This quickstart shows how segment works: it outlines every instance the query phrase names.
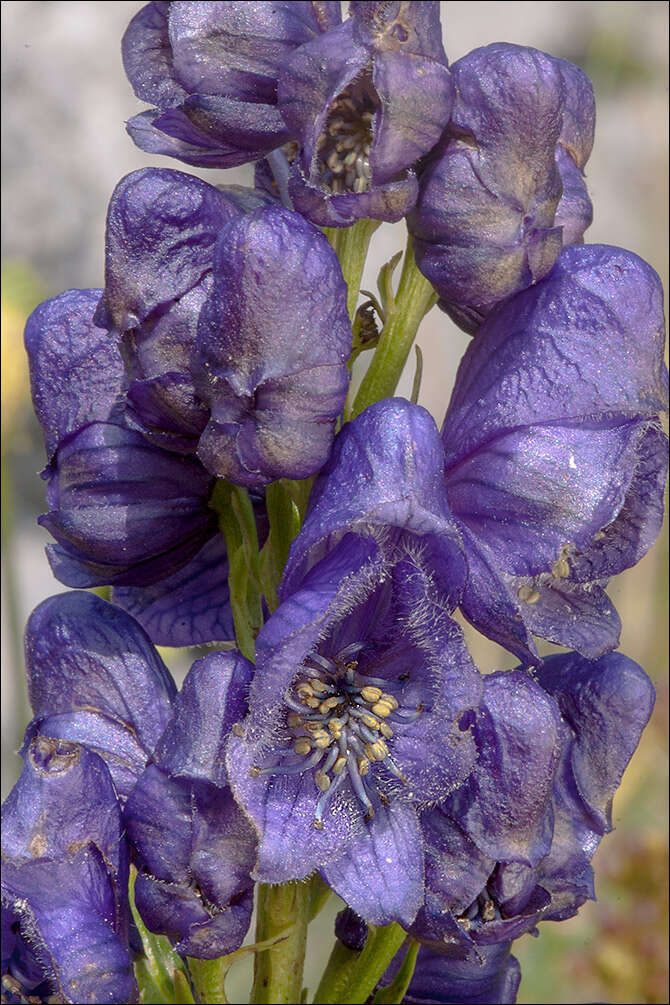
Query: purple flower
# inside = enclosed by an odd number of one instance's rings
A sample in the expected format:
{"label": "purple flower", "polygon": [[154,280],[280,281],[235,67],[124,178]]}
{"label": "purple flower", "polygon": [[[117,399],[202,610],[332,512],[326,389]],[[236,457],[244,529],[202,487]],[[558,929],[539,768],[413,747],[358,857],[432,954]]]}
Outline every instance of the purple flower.
{"label": "purple flower", "polygon": [[2,889],[3,919],[3,1001],[61,1001],[83,1003],[139,1001],[131,966],[128,943],[128,856],[116,793],[104,760],[75,743],[39,734],[26,747],[22,775],[3,806]]}
{"label": "purple flower", "polygon": [[50,598],[33,612],[26,631],[26,659],[30,697],[35,716],[26,736],[50,735],[81,743],[104,759],[124,805],[124,824],[139,872],[135,889],[137,907],[151,930],[166,933],[181,952],[210,959],[240,947],[251,917],[253,884],[249,876],[255,857],[255,836],[231,796],[224,768],[223,747],[232,723],[244,716],[251,666],[237,653],[214,653],[194,664],[179,695],[169,674],[144,631],[128,614],[90,594],[75,592]]}
{"label": "purple flower", "polygon": [[436,144],[448,120],[452,104],[452,84],[442,43],[438,3],[350,3],[350,19],[296,49],[285,61],[279,73],[278,106],[292,138],[300,147],[292,167],[289,189],[295,208],[316,224],[330,226],[348,226],[361,217],[392,221],[401,219],[416,201],[417,183],[413,165]]}
{"label": "purple flower", "polygon": [[330,886],[365,920],[377,924],[411,922],[422,899],[423,879],[422,841],[417,812],[466,779],[473,765],[474,745],[467,725],[481,695],[481,680],[424,564],[421,547],[400,536],[396,548],[381,548],[372,536],[346,535],[284,599],[257,637],[257,671],[251,686],[248,718],[229,739],[227,759],[231,788],[260,837],[254,877],[272,883],[303,878],[318,868]]}
{"label": "purple flower", "polygon": [[592,149],[595,115],[593,92],[587,76],[575,65],[530,48],[498,42],[470,53],[452,66],[456,97],[452,116],[444,138],[421,178],[418,202],[409,219],[418,265],[440,295],[440,304],[465,331],[473,333],[498,302],[538,281],[551,269],[563,245],[580,243],[593,215],[582,172]]}
{"label": "purple flower", "polygon": [[136,905],[149,929],[167,934],[180,954],[213,959],[238,949],[248,931],[253,903],[253,882],[249,876],[255,860],[254,832],[235,803],[226,780],[222,748],[232,725],[246,714],[246,698],[253,667],[237,654],[214,653],[194,663],[173,703],[173,715],[149,763],[129,797],[124,810],[124,820],[140,871],[135,884]]}
{"label": "purple flower", "polygon": [[137,96],[158,106],[131,118],[127,129],[137,145],[145,151],[171,156],[200,167],[230,167],[260,158],[291,137],[277,107],[277,78],[281,67],[291,51],[340,20],[338,3],[281,2],[239,3],[215,2],[153,3],[144,6],[131,22],[123,38],[122,49],[125,70]]}
{"label": "purple flower", "polygon": [[[497,944],[492,946],[478,947],[477,953],[468,952],[459,946],[444,946],[439,952],[423,945],[419,951],[413,976],[406,993],[402,1000],[405,1005],[489,1005],[494,1002],[500,1005],[511,1005],[515,1002],[520,980],[520,969],[518,961],[510,953],[511,944]],[[388,983],[399,964],[394,961],[384,979],[384,983]]]}
{"label": "purple flower", "polygon": [[[586,899],[593,899],[593,873],[590,862],[602,836],[611,829],[611,802],[624,770],[637,745],[654,703],[653,686],[639,666],[620,653],[611,653],[592,663],[573,653],[550,657],[535,672],[537,683],[521,671],[486,677],[483,717],[473,728],[479,755],[472,786],[459,788],[440,805],[421,815],[426,851],[426,899],[411,934],[442,952],[448,943],[476,953],[480,948],[509,941],[534,928],[539,920],[561,920],[573,916]],[[527,745],[541,747],[537,717],[527,717],[513,690],[525,678],[524,694],[543,691],[546,708],[553,707],[554,735],[558,740],[550,773],[543,769],[535,778]],[[522,796],[520,805],[505,801],[516,785]],[[502,792],[502,801],[496,805],[495,792]]]}
{"label": "purple flower", "polygon": [[136,612],[158,643],[176,645],[232,638],[225,546],[209,503],[214,480],[196,459],[162,449],[128,426],[124,410],[124,379],[122,362],[114,339],[91,320],[101,291],[69,291],[39,306],[27,321],[25,337],[30,364],[32,392],[36,413],[44,431],[48,462],[45,472],[49,512],[38,521],[50,531],[58,543],[46,547],[54,575],[72,587],[112,584],[120,588],[122,601]]}
{"label": "purple flower", "polygon": [[531,663],[537,660],[533,633],[595,658],[618,644],[619,618],[603,588],[610,577],[635,564],[653,543],[661,526],[663,489],[667,467],[667,441],[655,416],[667,404],[667,374],[663,362],[664,329],[660,280],[651,267],[631,253],[605,246],[565,247],[549,277],[510,300],[489,316],[463,358],[443,427],[447,503],[458,524],[470,571],[461,604],[464,615],[481,631]]}
{"label": "purple flower", "polygon": [[126,177],[115,190],[108,213],[106,289],[95,320],[121,337],[130,381],[127,393],[131,420],[154,442],[183,453],[197,453],[209,472],[252,488],[282,477],[307,477],[323,464],[329,453],[335,421],[344,404],[348,383],[347,361],[352,338],[346,305],[347,293],[338,260],[323,234],[297,214],[278,207],[265,195],[238,190],[223,193],[196,178],[170,171],[146,170]]}

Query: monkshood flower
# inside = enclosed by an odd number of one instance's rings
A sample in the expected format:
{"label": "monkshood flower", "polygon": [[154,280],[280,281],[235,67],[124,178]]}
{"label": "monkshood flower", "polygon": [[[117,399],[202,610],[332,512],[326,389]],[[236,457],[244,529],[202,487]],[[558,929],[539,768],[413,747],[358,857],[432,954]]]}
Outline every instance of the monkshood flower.
{"label": "monkshood flower", "polygon": [[120,806],[108,769],[101,757],[76,743],[39,734],[25,747],[22,775],[3,806],[2,875],[2,902],[3,928],[2,976],[3,1002],[62,1001],[74,1003],[138,1002],[138,990],[133,976],[128,943],[128,851],[124,840]]}
{"label": "monkshood flower", "polygon": [[134,612],[158,644],[181,645],[234,637],[229,601],[226,550],[215,515],[208,505],[214,480],[196,459],[164,450],[128,426],[124,409],[122,361],[114,340],[92,321],[101,290],[73,290],[40,305],[27,320],[25,339],[30,363],[33,403],[45,436],[48,463],[43,475],[47,480],[48,513],[38,521],[52,533],[57,543],[47,546],[47,555],[55,576],[68,585],[79,587],[112,584],[119,588],[119,601]]}
{"label": "monkshood flower", "polygon": [[168,155],[196,166],[226,168],[258,159],[291,138],[277,107],[277,79],[280,67],[294,49],[340,21],[339,3],[279,2],[230,3],[226,2],[152,2],[143,7],[130,23],[122,42],[124,68],[137,96],[157,107],[133,117],[126,126],[135,143],[146,152]]}
{"label": "monkshood flower", "polygon": [[593,214],[583,177],[583,169],[592,149],[595,117],[593,90],[587,76],[575,65],[531,48],[498,42],[471,52],[452,66],[456,98],[448,130],[421,177],[418,201],[408,220],[418,265],[440,295],[440,304],[465,331],[473,333],[498,302],[538,281],[551,269],[563,245],[580,242]]}
{"label": "monkshood flower", "polygon": [[259,487],[281,477],[302,478],[314,473],[328,457],[336,419],[343,406],[348,384],[347,362],[352,336],[346,306],[347,290],[336,255],[323,234],[297,214],[274,205],[267,195],[240,190],[222,192],[193,177],[169,170],[149,169],[131,174],[118,185],[110,203],[107,228],[106,287],[95,321],[121,338],[129,376],[128,398],[132,419],[147,437],[171,450],[197,454],[209,472],[249,487]]}
{"label": "monkshood flower", "polygon": [[[406,1005],[491,1005],[511,1005],[515,1003],[521,975],[518,961],[510,952],[511,943],[478,948],[477,958],[460,947],[446,945],[438,952],[426,946],[422,946],[418,953],[413,977],[402,1001]],[[393,963],[384,977],[383,984],[388,984],[399,967],[401,960]]]}
{"label": "monkshood flower", "polygon": [[222,748],[232,723],[244,716],[251,666],[236,653],[214,653],[194,663],[178,695],[168,672],[143,629],[124,611],[88,593],[76,592],[51,597],[34,611],[26,629],[26,658],[29,692],[35,716],[26,737],[45,734],[82,744],[105,760],[124,806],[124,825],[139,870],[135,886],[136,907],[151,930],[167,934],[180,952],[197,957],[213,958],[237,949],[242,942],[251,918],[253,884],[249,876],[255,857],[255,838],[227,788]]}
{"label": "monkshood flower", "polygon": [[603,588],[612,576],[634,565],[651,546],[661,527],[668,444],[656,417],[667,405],[667,373],[663,361],[664,328],[661,283],[655,272],[632,252],[598,245],[565,247],[549,277],[513,298],[490,315],[463,357],[442,431],[445,453],[445,482],[449,508],[457,521],[470,569],[460,608],[477,629],[531,663],[538,659],[532,635],[538,635],[594,658],[618,645],[619,617]]}
{"label": "monkshood flower", "polygon": [[[620,653],[608,653],[595,663],[571,653],[548,657],[531,678],[521,671],[494,674],[486,678],[482,714],[473,728],[479,756],[470,786],[463,786],[440,805],[421,815],[426,850],[426,900],[411,931],[414,936],[440,952],[453,943],[478,955],[480,947],[508,943],[544,920],[561,920],[573,916],[587,899],[594,899],[592,858],[602,836],[611,830],[612,799],[652,711],[654,696],[652,684],[638,665]],[[517,738],[528,736],[528,722],[509,687],[526,678],[525,688],[544,692],[544,700],[554,705],[558,748],[554,772],[533,777],[532,765],[519,763],[524,751]],[[511,798],[519,770],[523,778],[519,805]]]}
{"label": "monkshood flower", "polygon": [[[259,834],[258,858],[253,874],[259,881],[274,883],[303,878],[318,868],[326,881],[364,920],[377,924],[411,922],[423,897],[423,843],[417,813],[468,778],[474,762],[474,746],[469,727],[481,694],[481,679],[448,612],[455,605],[436,591],[419,545],[400,537],[395,548],[380,546],[373,536],[346,535],[283,601],[257,637],[257,670],[251,685],[248,717],[231,735],[226,759],[232,791]],[[452,578],[456,584],[463,568],[456,556]]]}
{"label": "monkshood flower", "polygon": [[453,87],[442,43],[438,2],[400,3],[352,2],[350,19],[294,50],[281,67],[278,79],[278,105],[292,139],[300,147],[293,161],[288,187],[295,208],[315,223],[324,226],[348,226],[363,217],[396,222],[415,204],[418,183],[412,166],[436,144],[448,120],[453,102]]}

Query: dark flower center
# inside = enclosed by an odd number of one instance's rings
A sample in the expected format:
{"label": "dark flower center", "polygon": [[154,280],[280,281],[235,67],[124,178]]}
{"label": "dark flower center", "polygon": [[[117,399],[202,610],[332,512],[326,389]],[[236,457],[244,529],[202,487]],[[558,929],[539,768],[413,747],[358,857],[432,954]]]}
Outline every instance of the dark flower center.
{"label": "dark flower center", "polygon": [[496,898],[487,885],[484,889],[467,908],[458,917],[459,924],[467,931],[481,926],[492,921],[501,919],[501,912]]}
{"label": "dark flower center", "polygon": [[360,79],[353,82],[330,105],[324,131],[319,138],[317,145],[318,171],[320,183],[325,190],[334,194],[347,192],[360,193],[370,190],[372,171],[369,158],[372,141],[372,126],[377,104],[369,75],[363,75]]}
{"label": "dark flower center", "polygon": [[[360,674],[355,656],[363,647],[362,643],[346,647],[333,660],[313,652],[305,661],[285,698],[287,709],[286,724],[291,746],[282,752],[283,761],[276,765],[252,769],[253,774],[300,774],[312,770],[315,784],[320,793],[313,821],[317,829],[323,829],[323,813],[334,792],[348,779],[356,796],[365,809],[367,821],[374,817],[374,803],[388,803],[388,797],[375,786],[376,767],[381,765],[394,777],[407,784],[402,772],[391,755],[388,743],[393,739],[394,727],[414,721],[421,713],[422,708],[404,709],[399,698],[388,690],[392,682]],[[292,753],[298,756],[288,761],[284,759]]]}

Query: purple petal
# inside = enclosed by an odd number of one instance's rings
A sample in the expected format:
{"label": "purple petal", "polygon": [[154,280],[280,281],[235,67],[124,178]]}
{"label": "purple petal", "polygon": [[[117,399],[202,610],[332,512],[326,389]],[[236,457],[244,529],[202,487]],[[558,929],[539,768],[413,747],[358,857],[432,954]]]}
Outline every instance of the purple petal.
{"label": "purple petal", "polygon": [[316,481],[311,494],[307,518],[291,550],[280,592],[284,597],[297,585],[305,572],[344,530],[353,530],[362,533],[371,525],[395,527],[414,535],[435,554],[435,567],[440,569],[440,558],[444,565],[440,577],[440,585],[455,603],[465,572],[440,473],[443,462],[443,449],[433,418],[422,408],[397,398],[386,400],[368,408],[352,422],[346,424],[336,439],[330,459]]}
{"label": "purple petal", "polygon": [[604,590],[596,582],[583,585],[566,580],[558,580],[546,583],[523,580],[513,580],[508,583],[512,595],[524,597],[530,591],[533,603],[520,603],[521,615],[527,630],[560,645],[571,646],[588,658],[595,659],[618,645],[621,628],[621,622],[612,602]]}
{"label": "purple petal", "polygon": [[146,5],[133,17],[122,39],[122,54],[125,71],[138,98],[164,106],[178,103],[186,97],[187,93],[175,76],[168,28],[169,4],[152,2]]}
{"label": "purple petal", "polygon": [[[180,456],[149,444],[142,435],[115,423],[91,423],[61,446],[56,457],[56,469],[50,480],[47,493],[49,512],[38,521],[51,532],[61,547],[54,554],[55,572],[71,585],[94,585],[117,582],[121,585],[145,585],[172,574],[188,562],[216,530],[216,518],[207,505],[212,483],[211,477],[194,458]],[[70,579],[68,564],[73,564],[81,570]]]}
{"label": "purple petal", "polygon": [[549,700],[536,683],[525,672],[505,672],[485,676],[485,695],[473,730],[478,750],[478,763],[469,778],[446,802],[448,812],[481,849],[494,860],[517,861],[533,865],[548,852],[551,841],[551,788],[559,751],[559,715],[555,703]]}
{"label": "purple petal", "polygon": [[219,231],[240,212],[233,198],[197,178],[177,171],[148,167],[127,175],[117,186],[110,201],[107,218],[105,290],[95,320],[118,333],[139,325],[155,308],[168,303],[194,287],[212,265],[214,244]]}
{"label": "purple petal", "polygon": [[637,430],[631,423],[616,427],[534,425],[496,438],[459,463],[449,468],[446,482],[449,505],[478,541],[484,542],[495,556],[498,568],[514,576],[530,576],[549,570],[568,543],[578,551],[585,551],[597,533],[612,521],[621,510],[637,459]]}
{"label": "purple petal", "polygon": [[125,864],[119,843],[120,825],[120,812],[115,790],[108,769],[101,758],[75,743],[40,735],[34,738],[27,747],[22,774],[3,805],[3,857],[18,865],[37,858],[54,860],[67,857],[73,850],[90,842],[98,848],[115,875],[122,872]]}
{"label": "purple petal", "polygon": [[409,1005],[453,1005],[489,1005],[494,1002],[504,1005],[515,1002],[521,978],[519,963],[510,953],[511,941],[498,945],[479,949],[468,958],[462,959],[456,949],[445,948],[441,953],[437,953],[424,946],[419,951],[415,972],[403,1001]]}
{"label": "purple petal", "polygon": [[129,958],[128,948],[113,926],[115,897],[107,867],[101,854],[92,844],[73,852],[69,859],[57,862],[39,858],[18,868],[8,862],[3,869],[3,894],[20,919],[21,932],[42,964],[46,976],[54,982],[57,992],[65,1001],[87,1003],[111,1002],[130,1003],[138,1001],[138,993]]}
{"label": "purple petal", "polygon": [[421,830],[414,807],[399,800],[378,812],[365,831],[355,837],[346,854],[332,862],[322,871],[325,880],[337,894],[367,922],[377,925],[387,925],[394,921],[406,926],[411,924],[421,904],[423,895],[423,844]]}
{"label": "purple petal", "polygon": [[198,453],[208,470],[246,486],[263,485],[282,476],[304,478],[318,469],[328,457],[335,420],[343,406],[348,384],[346,362],[351,346],[351,331],[346,308],[346,288],[336,256],[324,236],[296,214],[280,208],[267,208],[250,214],[229,226],[217,247],[214,288],[201,314],[197,343],[198,372],[195,383],[200,397],[210,406],[213,416],[201,437]]}
{"label": "purple petal", "polygon": [[228,564],[225,542],[220,534],[209,540],[183,568],[152,585],[141,587],[114,587],[112,600],[134,617],[143,627],[155,645],[178,647],[196,645],[216,641],[229,641],[234,639],[234,628],[228,588]]}
{"label": "purple petal", "polygon": [[563,716],[576,735],[571,757],[575,781],[581,796],[602,833],[611,828],[611,810],[612,798],[652,711],[655,694],[650,680],[638,665],[621,653],[610,653],[593,664],[573,653],[548,658],[538,672],[538,681],[556,700]]}
{"label": "purple petal", "polygon": [[[560,421],[567,425],[588,417],[594,421],[651,417],[666,406],[667,380],[662,358],[664,335],[661,285],[656,273],[634,254],[604,245],[565,247],[550,277],[497,310],[468,348],[459,369],[456,384],[442,432],[449,468],[489,441],[520,426]],[[605,341],[609,349],[605,357],[601,349]]]}
{"label": "purple petal", "polygon": [[36,308],[26,322],[25,342],[30,364],[32,397],[35,411],[43,429],[48,460],[52,458],[60,441],[89,422],[108,419],[113,407],[121,395],[123,383],[123,365],[116,342],[107,331],[96,326],[92,319],[102,291],[98,290],[70,290]]}
{"label": "purple petal", "polygon": [[247,699],[254,668],[240,653],[213,653],[195,662],[186,677],[181,690],[173,702],[173,716],[155,751],[154,758],[161,768],[172,776],[177,775],[208,780],[220,785],[226,784],[224,757],[224,745],[233,725],[243,719],[247,712]]}
{"label": "purple petal", "polygon": [[87,744],[100,751],[115,779],[115,751],[124,751],[130,736],[144,758],[150,754],[168,722],[171,712],[171,702],[176,690],[168,671],[140,626],[123,611],[89,593],[73,592],[58,595],[43,602],[31,615],[25,635],[26,661],[30,699],[36,716],[64,716],[63,723],[90,730]]}

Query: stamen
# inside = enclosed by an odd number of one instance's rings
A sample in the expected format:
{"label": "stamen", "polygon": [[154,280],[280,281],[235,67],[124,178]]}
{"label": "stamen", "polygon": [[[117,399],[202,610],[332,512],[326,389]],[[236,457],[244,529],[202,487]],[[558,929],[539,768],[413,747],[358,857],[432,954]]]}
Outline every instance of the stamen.
{"label": "stamen", "polygon": [[[361,193],[367,191],[371,187],[372,172],[369,157],[373,136],[373,125],[378,99],[372,87],[370,75],[364,76],[353,83],[332,102],[324,130],[317,140],[318,167],[320,184],[328,193],[337,194],[345,191]],[[359,651],[363,644],[358,644]]]}

